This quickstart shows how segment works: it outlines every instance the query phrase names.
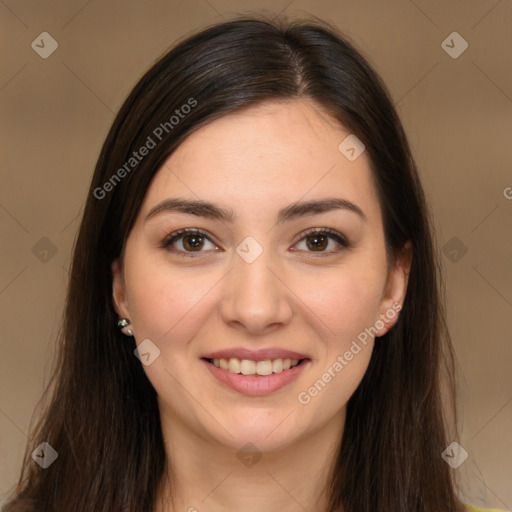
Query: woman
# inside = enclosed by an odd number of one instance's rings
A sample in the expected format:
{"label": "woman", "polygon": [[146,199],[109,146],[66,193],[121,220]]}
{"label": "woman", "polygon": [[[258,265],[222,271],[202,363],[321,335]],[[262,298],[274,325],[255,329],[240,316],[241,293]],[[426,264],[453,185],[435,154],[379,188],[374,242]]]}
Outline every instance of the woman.
{"label": "woman", "polygon": [[58,360],[48,407],[33,434],[20,480],[6,511],[188,511],[269,510],[340,512],[400,511],[451,512],[468,510],[457,496],[454,471],[442,456],[456,438],[451,412],[441,409],[442,390],[453,408],[453,355],[446,324],[431,223],[424,194],[403,129],[383,83],[353,46],[332,28],[316,24],[250,18],[215,25],[183,41],[152,66],[135,87],[117,115],[98,159],[75,248]]}

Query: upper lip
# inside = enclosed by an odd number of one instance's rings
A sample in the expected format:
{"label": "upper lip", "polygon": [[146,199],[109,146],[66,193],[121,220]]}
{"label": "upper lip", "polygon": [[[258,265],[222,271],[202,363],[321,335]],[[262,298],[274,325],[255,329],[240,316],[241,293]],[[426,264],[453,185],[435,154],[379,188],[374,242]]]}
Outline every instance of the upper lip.
{"label": "upper lip", "polygon": [[203,358],[210,359],[227,359],[234,358],[258,361],[278,359],[308,359],[308,356],[294,351],[287,350],[280,348],[272,348],[253,350],[255,349],[237,348],[233,348],[212,352],[204,355]]}

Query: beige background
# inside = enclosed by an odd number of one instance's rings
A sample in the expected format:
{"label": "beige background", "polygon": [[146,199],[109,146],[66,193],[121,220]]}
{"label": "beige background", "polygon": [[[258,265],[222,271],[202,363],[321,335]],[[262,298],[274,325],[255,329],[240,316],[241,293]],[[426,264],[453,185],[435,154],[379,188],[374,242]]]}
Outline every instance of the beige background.
{"label": "beige background", "polygon": [[[0,378],[0,496],[6,493],[17,478],[31,416],[49,372],[63,304],[71,249],[96,158],[117,109],[139,77],[175,40],[194,30],[240,13],[263,8],[272,13],[285,12],[291,16],[317,15],[349,34],[387,83],[409,137],[435,217],[446,276],[449,323],[463,377],[460,399],[461,443],[470,456],[457,470],[467,477],[466,499],[472,503],[512,509],[512,334],[512,239],[512,1],[350,1],[286,0],[257,2],[226,0],[104,1],[96,0],[50,1],[0,0],[3,55],[2,76],[0,81],[1,137],[3,142],[0,214],[2,244],[0,276],[1,338]],[[58,49],[46,59],[41,58],[30,45],[45,30],[58,42]],[[441,43],[455,30],[470,46],[456,59],[448,55]],[[460,42],[446,42],[458,51]]]}

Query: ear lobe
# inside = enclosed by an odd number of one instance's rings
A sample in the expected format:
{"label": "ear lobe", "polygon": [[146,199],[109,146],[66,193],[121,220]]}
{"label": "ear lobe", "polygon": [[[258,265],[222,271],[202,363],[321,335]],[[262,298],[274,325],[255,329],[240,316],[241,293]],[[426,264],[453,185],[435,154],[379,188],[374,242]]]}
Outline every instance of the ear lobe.
{"label": "ear lobe", "polygon": [[386,289],[383,300],[381,305],[380,316],[381,321],[385,324],[385,328],[381,329],[382,333],[378,336],[384,335],[398,321],[399,313],[403,306],[407,290],[408,282],[412,260],[412,247],[409,240],[404,246],[394,266],[391,270],[386,285]]}
{"label": "ear lobe", "polygon": [[124,279],[122,271],[120,267],[118,259],[117,259],[112,262],[111,268],[112,272],[112,288],[113,304],[116,311],[121,318],[129,318],[128,310],[126,306],[125,294],[125,290]]}

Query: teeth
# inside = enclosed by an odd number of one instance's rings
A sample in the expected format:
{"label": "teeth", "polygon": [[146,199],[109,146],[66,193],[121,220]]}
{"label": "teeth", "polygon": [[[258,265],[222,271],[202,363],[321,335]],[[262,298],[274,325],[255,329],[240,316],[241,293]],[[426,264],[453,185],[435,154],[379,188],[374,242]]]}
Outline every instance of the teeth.
{"label": "teeth", "polygon": [[277,359],[272,362],[272,369],[274,373],[278,373],[282,371],[283,369],[283,360],[281,359]]}
{"label": "teeth", "polygon": [[233,373],[240,373],[241,371],[241,367],[240,360],[236,358],[230,358],[229,362],[228,363],[228,370]]}
{"label": "teeth", "polygon": [[254,375],[267,376],[273,373],[279,373],[284,370],[287,370],[297,365],[299,361],[298,359],[280,359],[256,361],[234,358],[226,359],[223,358],[219,359],[213,359],[213,363],[216,367],[227,370],[233,373],[248,375]]}
{"label": "teeth", "polygon": [[255,371],[258,375],[262,376],[271,375],[273,372],[273,365],[271,360],[263,360],[265,361],[260,361],[255,364]]}
{"label": "teeth", "polygon": [[252,375],[256,373],[256,364],[254,361],[248,360],[241,360],[240,363],[240,370],[242,374],[247,375]]}

